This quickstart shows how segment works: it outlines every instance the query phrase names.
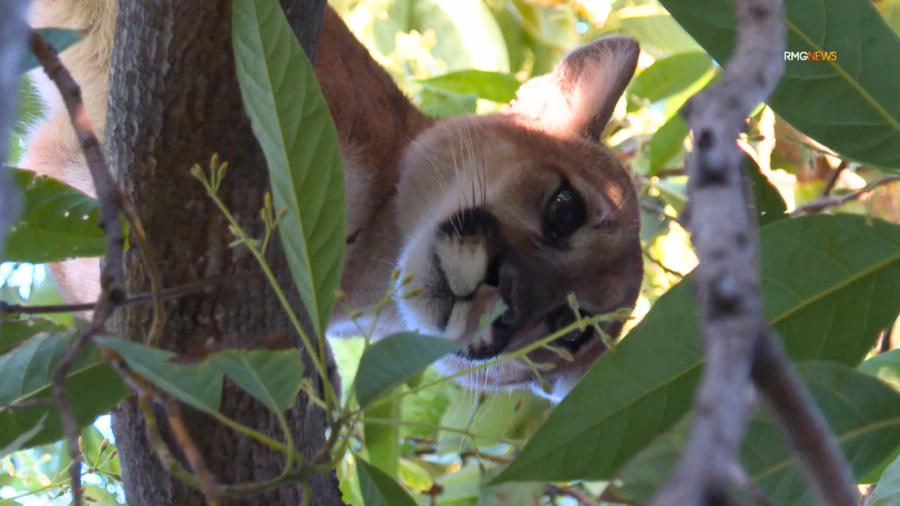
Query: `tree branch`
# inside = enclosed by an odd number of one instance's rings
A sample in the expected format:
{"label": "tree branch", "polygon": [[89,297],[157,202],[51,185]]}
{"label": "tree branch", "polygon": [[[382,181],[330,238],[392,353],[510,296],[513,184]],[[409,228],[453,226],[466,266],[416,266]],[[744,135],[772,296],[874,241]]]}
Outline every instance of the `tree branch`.
{"label": "tree branch", "polygon": [[546,487],[546,493],[552,495],[562,495],[567,496],[575,500],[580,506],[598,506],[598,503],[596,502],[584,492],[574,487],[566,487],[549,484]]}
{"label": "tree branch", "polygon": [[123,281],[124,237],[118,214],[122,206],[123,197],[110,172],[82,101],[81,90],[61,61],[55,49],[38,33],[31,32],[31,49],[47,74],[59,90],[70,116],[72,124],[85,157],[98,198],[100,210],[100,227],[104,230],[107,246],[105,261],[101,274],[101,287],[113,304],[117,303],[126,297]]}
{"label": "tree branch", "polygon": [[[262,277],[262,273],[244,273],[230,276],[217,276],[204,279],[178,287],[162,290],[159,294],[162,300],[172,300],[208,289],[232,284],[256,277]],[[15,314],[40,314],[65,313],[86,311],[94,309],[100,301],[82,304],[51,305],[37,306],[17,304],[10,304],[0,301],[0,313]],[[153,302],[156,295],[152,291],[135,295],[121,301],[117,307],[124,307],[142,303]]]}
{"label": "tree branch", "polygon": [[682,111],[693,131],[695,147],[687,162],[691,211],[689,225],[699,261],[696,269],[695,286],[707,359],[702,380],[695,403],[695,418],[688,443],[675,469],[652,503],[656,506],[695,506],[719,503],[729,498],[727,470],[735,464],[752,404],[750,373],[756,339],[767,327],[762,310],[757,250],[756,222],[748,204],[749,193],[742,176],[742,153],[735,141],[745,128],[745,118],[757,104],[766,100],[783,72],[785,39],[784,7],[781,0],[736,0],[738,39],[735,52],[718,83],[691,100]]}
{"label": "tree branch", "polygon": [[101,297],[96,307],[90,328],[80,334],[67,351],[53,373],[53,391],[67,439],[72,462],[70,468],[73,504],[77,506],[82,505],[81,476],[81,452],[77,443],[78,429],[66,397],[65,381],[70,369],[92,337],[103,329],[106,321],[115,309],[117,303],[125,298],[123,283],[124,235],[118,217],[122,196],[111,175],[82,101],[80,89],[68,71],[62,64],[56,51],[39,33],[32,31],[30,35],[30,48],[46,73],[58,88],[71,118],[71,122],[85,156],[98,195],[101,219],[100,224],[105,233],[107,250],[101,276]]}
{"label": "tree branch", "polygon": [[829,208],[836,207],[851,201],[857,199],[883,185],[891,183],[900,180],[900,175],[888,175],[862,189],[838,197],[824,196],[811,203],[801,206],[790,213],[791,217],[797,217],[808,214],[813,214],[821,212]]}
{"label": "tree branch", "polygon": [[842,506],[858,504],[859,498],[850,469],[845,463],[839,444],[803,383],[791,366],[780,340],[770,332],[765,332],[757,342],[752,374],[754,382],[798,457],[801,468],[819,496],[819,505]]}

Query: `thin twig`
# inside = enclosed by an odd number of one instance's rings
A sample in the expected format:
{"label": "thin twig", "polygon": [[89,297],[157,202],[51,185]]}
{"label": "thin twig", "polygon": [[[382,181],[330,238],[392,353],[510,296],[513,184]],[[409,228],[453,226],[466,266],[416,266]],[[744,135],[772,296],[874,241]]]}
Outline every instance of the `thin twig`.
{"label": "thin twig", "polygon": [[699,262],[695,270],[695,290],[707,359],[695,403],[694,421],[687,444],[674,470],[651,503],[655,506],[702,506],[734,502],[729,490],[727,469],[733,468],[752,407],[751,366],[756,339],[767,326],[762,307],[757,248],[756,219],[749,206],[749,192],[742,169],[743,153],[735,142],[746,127],[745,118],[757,104],[765,101],[777,83],[784,69],[783,52],[786,38],[783,0],[735,0],[738,34],[735,50],[719,81],[690,100],[681,111],[693,131],[694,149],[687,159],[690,216],[688,223]]}
{"label": "thin twig", "polygon": [[884,177],[862,189],[841,196],[833,197],[823,197],[813,202],[799,207],[790,213],[791,217],[796,217],[808,214],[813,214],[818,213],[829,208],[836,207],[856,199],[874,190],[878,187],[887,184],[900,180],[900,175],[890,175]]}
{"label": "thin twig", "polygon": [[828,180],[826,182],[821,194],[821,197],[824,198],[829,196],[837,181],[841,173],[847,168],[848,164],[846,161],[842,160],[838,166],[831,173]]}
{"label": "thin twig", "polygon": [[812,484],[820,499],[819,504],[834,506],[858,505],[859,497],[852,474],[844,459],[839,444],[803,383],[791,366],[780,340],[770,332],[765,332],[757,342],[752,372],[754,382],[786,436],[798,458],[802,470]]}
{"label": "thin twig", "polygon": [[[181,286],[163,290],[160,294],[163,300],[176,299],[190,294],[256,277],[261,277],[263,273],[243,273],[230,276],[221,276],[211,277]],[[82,304],[36,306],[14,304],[10,304],[0,301],[0,313],[23,314],[44,314],[78,312],[90,310],[96,307],[98,302]],[[117,305],[121,307],[150,302],[154,300],[154,295],[151,291],[126,298]]]}
{"label": "thin twig", "polygon": [[548,484],[545,490],[547,494],[554,495],[562,495],[570,497],[576,501],[582,506],[598,506],[598,503],[596,502],[581,490],[573,487],[567,487],[550,484]]}
{"label": "thin twig", "polygon": [[685,228],[679,218],[668,215],[663,208],[659,206],[645,201],[641,201],[641,206],[643,210],[656,214],[660,215],[677,223],[684,228]]}
{"label": "thin twig", "polygon": [[82,455],[78,443],[78,437],[79,429],[67,399],[65,383],[69,371],[81,354],[84,348],[93,336],[101,331],[106,320],[114,309],[114,306],[102,298],[95,311],[93,323],[89,328],[81,333],[67,350],[63,358],[57,366],[52,376],[52,390],[59,412],[60,419],[66,435],[71,460],[70,471],[72,486],[72,505],[80,506],[82,501],[81,478],[81,465]]}
{"label": "thin twig", "polygon": [[169,424],[177,442],[181,447],[194,473],[199,479],[206,497],[208,506],[220,506],[221,502],[215,478],[204,462],[202,454],[191,437],[183,420],[179,403],[171,399],[166,399],[166,405]]}
{"label": "thin twig", "polygon": [[166,319],[166,314],[163,304],[164,298],[163,294],[164,290],[161,273],[155,261],[142,224],[136,212],[130,202],[121,195],[119,202],[123,213],[126,217],[138,241],[139,248],[150,277],[154,311],[154,316],[147,337],[147,345],[153,347],[158,346],[159,342]]}
{"label": "thin twig", "polygon": [[101,275],[101,287],[108,295],[109,299],[114,305],[125,298],[123,262],[124,256],[124,237],[122,227],[118,217],[121,208],[122,196],[109,170],[101,149],[100,143],[94,132],[82,100],[81,90],[61,61],[55,49],[37,32],[32,31],[30,39],[32,51],[44,70],[59,90],[70,116],[72,125],[86,159],[99,202],[100,212],[100,227],[104,230],[107,246],[106,256]]}
{"label": "thin twig", "polygon": [[[79,87],[62,63],[53,47],[33,30],[30,35],[31,49],[47,74],[59,90],[70,116],[72,124],[86,160],[98,198],[101,217],[100,226],[104,230],[107,246],[106,255],[101,274],[101,296],[95,308],[91,326],[79,336],[68,350],[53,373],[53,391],[67,439],[72,462],[70,470],[74,506],[82,506],[81,471],[81,452],[78,445],[78,428],[66,396],[65,382],[70,369],[92,337],[102,330],[119,303],[127,298],[124,283],[124,237],[118,211],[123,210],[138,238],[141,251],[151,274],[155,312],[151,336],[161,333],[165,317],[162,306],[162,284],[160,274],[154,263],[141,223],[113,179],[84,106]],[[201,464],[194,470],[201,478],[209,503],[214,506],[220,503],[212,476]],[[199,453],[190,438],[179,437],[179,443],[185,446],[185,452],[191,457]],[[105,349],[104,357],[115,355]],[[178,427],[177,416],[174,425]]]}

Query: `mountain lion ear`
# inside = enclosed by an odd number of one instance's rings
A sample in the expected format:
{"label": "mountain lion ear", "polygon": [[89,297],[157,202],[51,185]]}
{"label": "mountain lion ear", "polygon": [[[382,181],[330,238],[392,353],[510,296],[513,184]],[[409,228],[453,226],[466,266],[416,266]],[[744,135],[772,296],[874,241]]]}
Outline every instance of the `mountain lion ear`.
{"label": "mountain lion ear", "polygon": [[625,37],[605,37],[571,51],[552,73],[530,80],[517,91],[517,99],[506,112],[521,124],[544,131],[549,134],[566,137],[585,136],[596,141],[608,122],[620,97],[630,81],[635,71],[640,50],[638,43],[633,39]]}

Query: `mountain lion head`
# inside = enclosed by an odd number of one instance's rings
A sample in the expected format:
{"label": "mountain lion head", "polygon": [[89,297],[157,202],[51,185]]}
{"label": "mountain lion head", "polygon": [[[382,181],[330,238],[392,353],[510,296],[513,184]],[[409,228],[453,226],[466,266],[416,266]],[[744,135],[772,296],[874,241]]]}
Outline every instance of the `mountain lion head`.
{"label": "mountain lion head", "polygon": [[[576,321],[566,297],[574,292],[583,316],[609,313],[617,309],[634,307],[643,276],[639,231],[639,204],[630,175],[599,138],[635,69],[639,52],[637,42],[627,38],[604,38],[571,52],[554,72],[524,84],[508,110],[492,115],[465,117],[438,122],[412,141],[402,162],[396,202],[401,232],[406,241],[399,262],[404,275],[413,274],[414,295],[397,299],[400,314],[409,328],[450,339],[471,339],[471,324],[480,294],[503,300],[508,308],[481,337],[455,355],[441,361],[440,368],[450,373],[522,348]],[[540,393],[556,399],[565,395],[606,347],[591,327],[570,333],[549,344],[573,355],[572,361],[549,349],[537,349],[528,356],[535,363],[552,364],[552,369],[540,371],[550,391],[540,387],[533,367],[520,360],[506,361],[479,377],[471,376],[463,382],[498,388],[530,384]],[[622,322],[607,322],[604,330],[614,338],[621,332]]]}

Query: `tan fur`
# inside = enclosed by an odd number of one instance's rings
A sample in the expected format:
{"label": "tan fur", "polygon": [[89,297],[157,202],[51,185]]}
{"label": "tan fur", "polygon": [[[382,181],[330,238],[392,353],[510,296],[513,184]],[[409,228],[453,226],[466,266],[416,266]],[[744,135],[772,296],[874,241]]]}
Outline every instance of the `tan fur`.
{"label": "tan fur", "polygon": [[[566,302],[566,294],[575,292],[583,308],[595,315],[635,304],[642,276],[637,200],[630,177],[613,155],[597,141],[636,65],[638,50],[635,41],[622,38],[603,39],[573,51],[554,73],[532,80],[520,89],[517,101],[503,113],[438,121],[421,114],[374,61],[331,8],[327,8],[317,56],[316,73],[339,132],[344,156],[348,202],[348,231],[356,239],[348,247],[342,286],[353,309],[370,305],[384,293],[395,265],[415,277],[412,286],[423,290],[418,296],[398,299],[379,320],[376,338],[398,330],[418,330],[451,339],[467,339],[474,293],[495,282],[517,323],[505,330],[495,326],[482,340],[470,343],[469,349],[495,344],[504,331],[509,338],[505,351],[517,350],[550,332],[546,315]],[[64,53],[63,60],[82,87],[90,118],[102,136],[106,105],[108,64],[114,29],[116,0],[36,0],[33,11],[33,24],[91,30],[84,41]],[[93,194],[84,163],[63,108],[52,90],[42,84],[41,91],[51,105],[48,120],[31,135],[25,167],[52,176]],[[541,229],[547,203],[565,178],[585,200],[588,221],[560,246],[548,246]],[[539,349],[531,359],[556,365],[543,375],[552,388],[549,397],[559,400],[605,349],[597,337],[577,350],[575,362],[562,361],[557,353]],[[64,296],[75,303],[97,299],[98,276],[96,260],[79,260],[50,266]],[[487,375],[463,378],[463,382],[493,389],[537,384],[533,371],[521,361],[510,361]],[[492,226],[464,233],[453,219],[477,209]],[[331,335],[354,334],[356,328],[339,307],[328,330]],[[472,366],[470,360],[456,355],[440,363],[450,373]],[[618,334],[621,324],[606,327],[611,334]]]}

